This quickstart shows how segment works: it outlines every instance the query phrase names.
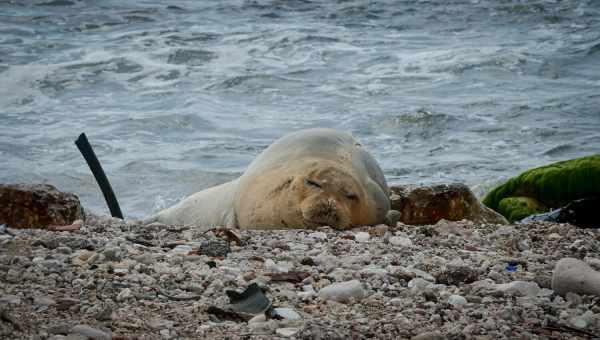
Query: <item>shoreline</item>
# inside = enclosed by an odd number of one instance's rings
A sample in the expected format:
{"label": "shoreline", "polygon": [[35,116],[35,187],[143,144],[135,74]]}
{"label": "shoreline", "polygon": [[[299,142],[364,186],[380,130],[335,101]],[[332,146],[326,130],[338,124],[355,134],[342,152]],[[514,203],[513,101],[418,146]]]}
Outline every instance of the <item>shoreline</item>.
{"label": "shoreline", "polygon": [[[67,334],[87,331],[108,339],[177,339],[207,338],[244,339],[299,338],[311,339],[360,338],[402,338],[435,339],[439,338],[498,339],[526,338],[583,339],[600,335],[600,308],[597,297],[571,294],[563,298],[552,291],[549,283],[555,263],[563,257],[585,258],[593,265],[600,263],[599,234],[596,229],[580,229],[568,224],[545,223],[498,225],[442,221],[434,225],[416,226],[399,224],[395,227],[379,226],[340,231],[323,228],[312,230],[257,231],[235,230],[232,236],[224,231],[154,224],[144,226],[136,221],[124,221],[91,215],[78,232],[52,232],[43,230],[11,229],[12,235],[0,235],[0,297],[3,319],[0,323],[0,336],[11,338],[65,339]],[[210,312],[210,306],[226,310],[230,305],[225,290],[241,291],[256,282],[275,307],[287,309],[290,319],[274,320],[259,317],[246,321],[228,321]],[[348,301],[339,302],[322,293],[325,287],[355,280],[360,283],[359,293]],[[275,281],[285,277],[293,282]]]}

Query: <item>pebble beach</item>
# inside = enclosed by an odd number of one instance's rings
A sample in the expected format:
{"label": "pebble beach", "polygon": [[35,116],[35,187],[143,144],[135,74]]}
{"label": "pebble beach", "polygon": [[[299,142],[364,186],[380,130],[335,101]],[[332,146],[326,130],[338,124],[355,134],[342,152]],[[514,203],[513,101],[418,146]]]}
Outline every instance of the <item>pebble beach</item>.
{"label": "pebble beach", "polygon": [[[250,231],[152,224],[89,215],[78,231],[63,232],[28,229],[9,229],[0,235],[0,339],[365,339],[587,339],[600,337],[600,298],[569,293],[564,297],[551,289],[552,272],[557,261],[567,256],[582,259],[595,269],[600,269],[599,232],[595,229],[580,229],[568,224],[542,223],[505,225],[475,224],[466,220],[455,222],[442,220],[435,225],[413,226],[399,223],[395,226],[382,225],[338,231],[325,227],[315,230]],[[258,285],[269,303],[268,311],[252,315],[236,313],[226,291],[242,292],[253,284]]]}

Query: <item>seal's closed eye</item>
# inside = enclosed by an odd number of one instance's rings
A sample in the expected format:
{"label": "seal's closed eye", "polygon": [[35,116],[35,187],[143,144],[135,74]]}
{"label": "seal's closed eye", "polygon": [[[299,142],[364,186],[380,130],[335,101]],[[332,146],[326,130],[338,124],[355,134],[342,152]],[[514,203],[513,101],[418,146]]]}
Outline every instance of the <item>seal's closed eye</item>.
{"label": "seal's closed eye", "polygon": [[318,183],[312,180],[308,179],[306,179],[306,184],[319,188],[322,188],[322,186]]}
{"label": "seal's closed eye", "polygon": [[357,195],[353,193],[349,193],[345,194],[345,197],[349,199],[354,201],[358,201],[359,200],[358,195]]}

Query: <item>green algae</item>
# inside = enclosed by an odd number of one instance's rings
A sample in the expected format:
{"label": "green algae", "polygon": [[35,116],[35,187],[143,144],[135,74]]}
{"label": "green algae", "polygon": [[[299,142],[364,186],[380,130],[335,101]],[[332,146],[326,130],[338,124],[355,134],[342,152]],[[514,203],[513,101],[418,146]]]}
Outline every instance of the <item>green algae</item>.
{"label": "green algae", "polygon": [[[563,161],[529,170],[497,187],[487,194],[483,201],[485,205],[496,211],[501,213],[499,206],[503,199],[511,197],[527,197],[535,199],[548,208],[558,208],[576,199],[596,196],[600,196],[600,154],[576,159]],[[505,206],[512,202],[506,201]],[[510,220],[509,216],[503,215]]]}
{"label": "green algae", "polygon": [[535,199],[528,197],[508,197],[503,199],[499,203],[498,208],[498,212],[507,218],[511,223],[522,219],[528,216],[545,212],[549,209]]}

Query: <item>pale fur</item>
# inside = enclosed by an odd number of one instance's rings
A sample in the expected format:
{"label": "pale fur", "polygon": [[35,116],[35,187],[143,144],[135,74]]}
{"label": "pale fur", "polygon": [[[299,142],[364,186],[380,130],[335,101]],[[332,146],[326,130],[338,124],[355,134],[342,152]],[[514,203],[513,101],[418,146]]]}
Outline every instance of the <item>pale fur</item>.
{"label": "pale fur", "polygon": [[[356,217],[358,211],[365,211],[364,218],[355,218],[355,220],[373,224],[382,223],[390,206],[386,181],[376,161],[355,139],[348,134],[330,129],[310,129],[296,132],[282,137],[258,155],[241,177],[233,181],[196,193],[174,206],[160,212],[152,220],[170,224],[178,224],[204,226],[223,226],[262,229],[298,228],[311,228],[315,226],[303,219],[307,202],[318,202],[321,196],[330,201],[337,200],[337,206],[345,206],[343,210],[345,215],[350,211]],[[337,176],[329,183],[337,183],[329,188],[334,191],[347,185],[356,189],[356,194],[360,196],[361,203],[352,205],[339,200],[339,192],[325,193],[321,195],[313,195],[307,201],[304,189],[297,190],[309,172],[330,167],[334,171],[339,170],[344,176]],[[342,216],[341,220],[348,222],[349,216]]]}
{"label": "pale fur", "polygon": [[152,220],[168,224],[185,225],[194,225],[210,227],[217,226],[237,227],[233,204],[239,178],[232,181],[213,187],[201,191],[189,196],[177,204],[158,213]]}

